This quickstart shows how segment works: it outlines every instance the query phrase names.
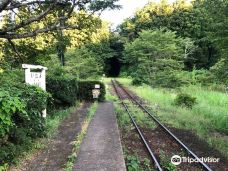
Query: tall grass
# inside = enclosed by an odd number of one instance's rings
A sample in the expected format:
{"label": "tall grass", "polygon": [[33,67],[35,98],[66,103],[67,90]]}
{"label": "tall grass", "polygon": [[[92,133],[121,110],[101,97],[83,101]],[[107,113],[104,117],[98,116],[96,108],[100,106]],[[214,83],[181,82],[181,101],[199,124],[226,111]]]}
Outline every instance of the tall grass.
{"label": "tall grass", "polygon": [[[186,86],[176,90],[170,90],[159,88],[153,88],[147,85],[144,85],[136,87],[131,85],[131,80],[129,79],[120,78],[119,81],[123,84],[127,86],[139,96],[147,101],[154,112],[159,118],[163,122],[173,127],[182,128],[194,131],[197,135],[203,139],[207,140],[209,144],[215,147],[223,153],[228,156],[228,144],[227,140],[228,130],[228,95],[224,93],[213,91],[197,85]],[[180,92],[186,93],[197,98],[197,104],[191,109],[184,108],[175,106],[174,103],[175,96]]]}

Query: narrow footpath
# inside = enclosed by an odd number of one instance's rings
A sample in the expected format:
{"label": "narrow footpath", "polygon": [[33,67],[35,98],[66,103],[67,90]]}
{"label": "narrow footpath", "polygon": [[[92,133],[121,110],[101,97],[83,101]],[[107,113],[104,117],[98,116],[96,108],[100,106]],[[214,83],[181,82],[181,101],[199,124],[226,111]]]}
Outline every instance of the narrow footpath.
{"label": "narrow footpath", "polygon": [[119,132],[117,125],[117,123],[114,112],[114,108],[113,103],[109,102],[103,102],[105,103],[100,103],[94,117],[89,126],[86,136],[82,142],[78,156],[74,166],[74,171],[126,171],[120,139]]}
{"label": "narrow footpath", "polygon": [[73,146],[71,142],[75,139],[76,135],[81,132],[81,124],[84,120],[88,112],[88,110],[91,104],[89,103],[85,103],[61,123],[58,129],[58,134],[48,143],[46,148],[43,149],[29,158],[28,160],[23,161],[19,167],[15,167],[8,170],[11,171],[59,171],[64,169],[65,165],[67,162],[68,157],[71,153]]}

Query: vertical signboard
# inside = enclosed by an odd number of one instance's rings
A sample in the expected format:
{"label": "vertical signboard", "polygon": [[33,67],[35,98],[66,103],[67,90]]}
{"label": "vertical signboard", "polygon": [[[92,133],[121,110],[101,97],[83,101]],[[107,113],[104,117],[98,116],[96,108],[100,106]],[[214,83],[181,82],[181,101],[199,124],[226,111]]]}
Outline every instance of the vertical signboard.
{"label": "vertical signboard", "polygon": [[[32,65],[26,64],[22,64],[22,68],[26,69],[25,70],[25,82],[28,84],[36,86],[41,88],[46,91],[46,72],[47,68],[39,65]],[[46,117],[46,108],[42,113],[43,117]]]}

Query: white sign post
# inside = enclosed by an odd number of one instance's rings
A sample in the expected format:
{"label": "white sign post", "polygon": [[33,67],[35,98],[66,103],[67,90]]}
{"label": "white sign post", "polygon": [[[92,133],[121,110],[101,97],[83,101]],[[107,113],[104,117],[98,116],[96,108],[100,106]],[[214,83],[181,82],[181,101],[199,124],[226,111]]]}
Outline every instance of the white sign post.
{"label": "white sign post", "polygon": [[[47,68],[39,65],[32,65],[26,64],[22,64],[22,68],[26,69],[25,70],[25,82],[31,85],[33,85],[37,86],[41,88],[45,91],[46,91],[46,72]],[[42,116],[45,117],[46,117],[46,109],[42,111]],[[37,71],[33,72],[30,70],[39,70],[41,71]]]}
{"label": "white sign post", "polygon": [[98,99],[100,94],[100,85],[99,84],[95,84],[95,89],[92,90],[93,97],[94,99]]}

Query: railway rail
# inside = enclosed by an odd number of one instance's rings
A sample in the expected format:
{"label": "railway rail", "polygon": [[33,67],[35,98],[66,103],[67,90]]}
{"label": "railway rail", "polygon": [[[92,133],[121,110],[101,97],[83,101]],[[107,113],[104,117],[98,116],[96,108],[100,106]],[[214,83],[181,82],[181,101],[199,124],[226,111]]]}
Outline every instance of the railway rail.
{"label": "railway rail", "polygon": [[120,84],[115,80],[112,80],[112,84],[117,95],[121,101],[121,102],[128,114],[130,118],[138,133],[151,157],[152,161],[154,161],[155,166],[157,169],[157,170],[161,171],[163,170],[159,162],[150,146],[149,146],[147,141],[139,127],[135,121],[127,105],[123,100],[123,94],[121,94],[118,90],[118,89],[122,89],[120,90],[125,93],[126,97],[130,100],[135,104],[139,106],[140,109],[151,117],[157,124],[159,126],[164,130],[166,134],[167,134],[177,143],[190,155],[195,158],[204,170],[208,171],[212,171],[212,170],[208,165],[201,161],[199,157],[193,152],[178,138],[165,126],[156,118],[152,112],[151,112],[146,108],[133,96]]}

